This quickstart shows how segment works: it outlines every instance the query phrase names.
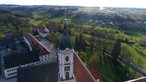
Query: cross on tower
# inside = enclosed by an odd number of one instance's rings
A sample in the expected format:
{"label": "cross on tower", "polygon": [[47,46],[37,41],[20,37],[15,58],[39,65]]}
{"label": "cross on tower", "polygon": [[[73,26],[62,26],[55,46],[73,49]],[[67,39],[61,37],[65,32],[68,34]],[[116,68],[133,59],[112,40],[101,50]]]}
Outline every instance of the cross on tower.
{"label": "cross on tower", "polygon": [[65,14],[65,18],[67,18],[67,12],[63,13]]}
{"label": "cross on tower", "polygon": [[64,21],[66,24],[67,18],[67,12],[63,13],[65,14],[65,18]]}

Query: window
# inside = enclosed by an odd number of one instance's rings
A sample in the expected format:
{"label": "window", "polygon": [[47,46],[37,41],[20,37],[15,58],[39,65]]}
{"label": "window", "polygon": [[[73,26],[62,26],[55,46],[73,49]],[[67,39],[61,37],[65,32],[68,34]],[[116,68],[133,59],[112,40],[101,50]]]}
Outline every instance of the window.
{"label": "window", "polygon": [[8,70],[6,71],[9,72],[12,70],[10,69]]}
{"label": "window", "polygon": [[9,73],[8,76],[15,75],[17,73],[15,72],[11,73]]}
{"label": "window", "polygon": [[65,71],[70,71],[70,66],[66,66],[65,69]]}

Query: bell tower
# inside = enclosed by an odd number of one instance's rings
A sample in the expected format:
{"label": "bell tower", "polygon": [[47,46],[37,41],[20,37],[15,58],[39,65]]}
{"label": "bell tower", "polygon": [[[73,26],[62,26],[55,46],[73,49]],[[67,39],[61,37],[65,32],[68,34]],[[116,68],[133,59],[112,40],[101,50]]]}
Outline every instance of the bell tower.
{"label": "bell tower", "polygon": [[75,79],[73,69],[74,62],[73,57],[73,51],[74,53],[73,44],[71,38],[68,33],[68,29],[66,23],[67,19],[65,19],[64,22],[64,30],[63,28],[64,32],[64,33],[61,38],[59,42],[58,55],[59,66],[59,70],[58,81],[61,82],[75,82]]}

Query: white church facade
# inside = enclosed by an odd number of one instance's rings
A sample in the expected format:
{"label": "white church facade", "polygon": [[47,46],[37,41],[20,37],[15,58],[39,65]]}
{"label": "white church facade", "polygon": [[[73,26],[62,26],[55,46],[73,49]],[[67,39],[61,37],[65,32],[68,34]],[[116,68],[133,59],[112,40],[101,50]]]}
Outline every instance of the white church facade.
{"label": "white church facade", "polygon": [[74,67],[74,62],[73,58],[74,59],[73,55],[74,53],[73,44],[71,38],[68,34],[68,31],[67,26],[65,21],[64,28],[64,33],[61,38],[59,42],[58,55],[59,66],[59,70],[58,81],[61,82],[75,82],[75,78],[73,70],[74,70],[73,67],[74,69],[73,65]]}

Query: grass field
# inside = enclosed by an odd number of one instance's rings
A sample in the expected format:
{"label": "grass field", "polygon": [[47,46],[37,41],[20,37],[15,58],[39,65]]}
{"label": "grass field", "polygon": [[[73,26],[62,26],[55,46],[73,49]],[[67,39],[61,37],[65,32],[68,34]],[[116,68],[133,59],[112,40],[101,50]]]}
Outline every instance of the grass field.
{"label": "grass field", "polygon": [[[145,52],[144,48],[140,48],[136,46],[132,45],[129,45],[125,43],[124,44],[123,42],[122,47],[127,47],[127,51],[129,51],[131,55],[131,60],[137,64],[141,64],[139,65],[146,69],[146,50]],[[122,55],[124,55],[123,53]]]}
{"label": "grass field", "polygon": [[[117,67],[110,58],[106,57],[97,56],[99,57],[96,64],[95,63],[95,67],[101,74],[105,75],[103,76],[102,77],[103,82],[112,82],[110,81],[117,82],[122,82],[126,80],[128,80],[128,78],[124,72],[125,71],[120,70],[122,69],[117,68]],[[101,54],[103,53],[98,53]]]}

